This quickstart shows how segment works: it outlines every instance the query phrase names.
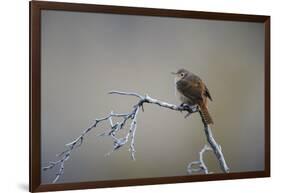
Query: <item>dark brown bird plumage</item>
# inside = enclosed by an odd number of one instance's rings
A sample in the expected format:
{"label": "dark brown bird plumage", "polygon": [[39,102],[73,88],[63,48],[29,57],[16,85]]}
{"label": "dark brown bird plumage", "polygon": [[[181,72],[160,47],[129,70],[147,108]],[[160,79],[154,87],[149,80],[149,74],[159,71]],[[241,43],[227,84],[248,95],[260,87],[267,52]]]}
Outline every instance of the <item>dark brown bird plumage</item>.
{"label": "dark brown bird plumage", "polygon": [[176,75],[175,82],[176,90],[182,103],[190,105],[198,105],[202,114],[204,121],[208,124],[212,124],[214,123],[212,118],[208,110],[207,103],[207,99],[208,97],[211,101],[213,99],[212,98],[209,91],[207,87],[201,79],[196,75],[184,69],[179,69],[176,73],[172,73]]}

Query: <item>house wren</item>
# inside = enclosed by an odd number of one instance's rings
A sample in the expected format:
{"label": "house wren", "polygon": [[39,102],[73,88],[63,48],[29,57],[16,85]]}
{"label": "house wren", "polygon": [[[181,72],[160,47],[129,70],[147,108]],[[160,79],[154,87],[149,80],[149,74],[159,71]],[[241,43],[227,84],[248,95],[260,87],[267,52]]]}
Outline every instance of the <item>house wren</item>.
{"label": "house wren", "polygon": [[208,110],[207,103],[207,99],[208,97],[211,101],[212,99],[210,93],[208,89],[202,80],[196,75],[184,69],[180,69],[175,73],[171,73],[175,75],[176,75],[175,80],[175,87],[176,95],[179,96],[180,101],[184,104],[191,105],[198,105],[200,110],[202,114],[202,117],[207,124],[212,124],[214,123],[212,118]]}

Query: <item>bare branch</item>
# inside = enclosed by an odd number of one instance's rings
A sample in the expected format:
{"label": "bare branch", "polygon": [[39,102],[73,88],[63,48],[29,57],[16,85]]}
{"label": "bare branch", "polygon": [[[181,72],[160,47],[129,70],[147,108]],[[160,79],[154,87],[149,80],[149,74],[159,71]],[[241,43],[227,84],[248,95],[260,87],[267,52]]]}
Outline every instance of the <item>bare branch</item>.
{"label": "bare branch", "polygon": [[[44,171],[49,170],[55,167],[55,166],[59,166],[59,169],[53,182],[53,183],[57,182],[62,175],[64,171],[64,167],[65,163],[70,157],[73,150],[76,149],[82,145],[86,136],[92,129],[97,127],[100,122],[109,121],[110,124],[109,131],[99,134],[99,136],[110,136],[113,140],[113,150],[105,155],[109,155],[113,152],[119,149],[125,145],[130,142],[129,150],[131,154],[131,159],[135,161],[135,135],[137,127],[137,117],[140,107],[143,111],[143,107],[144,103],[148,103],[157,105],[161,107],[166,108],[177,111],[186,111],[187,113],[186,117],[193,113],[199,112],[202,118],[202,115],[197,105],[194,106],[182,105],[179,106],[155,99],[147,95],[143,96],[137,93],[131,92],[112,91],[108,94],[116,94],[120,95],[133,96],[139,98],[139,102],[135,104],[132,109],[129,113],[124,113],[118,114],[111,111],[109,115],[100,119],[96,119],[94,123],[84,130],[81,135],[76,138],[72,142],[65,144],[66,150],[56,155],[61,159],[56,160],[58,161],[50,162],[47,166],[42,168]],[[190,171],[199,171],[199,169],[193,168],[193,165],[199,164],[204,172],[208,174],[208,170],[203,160],[203,155],[205,151],[212,149],[216,156],[219,161],[221,168],[224,172],[228,172],[229,170],[224,159],[221,148],[216,142],[213,137],[210,127],[202,120],[204,125],[204,129],[207,139],[211,147],[204,147],[199,153],[199,161],[191,162],[188,167],[188,169],[190,165]],[[131,121],[127,134],[125,136],[120,138],[116,137],[118,131],[125,128],[127,122]],[[111,118],[116,117],[119,121],[114,122]]]}
{"label": "bare branch", "polygon": [[208,125],[207,127],[204,127],[204,129],[207,140],[215,154],[219,162],[221,170],[222,170],[226,173],[230,173],[229,172],[230,169],[229,169],[224,158],[224,155],[223,155],[221,146],[218,144],[217,143],[214,138],[212,134],[211,129]]}
{"label": "bare branch", "polygon": [[137,93],[132,92],[128,92],[114,91],[110,91],[109,94],[115,94],[124,95],[131,96],[135,96],[141,99],[143,99],[143,96],[142,96]]}
{"label": "bare branch", "polygon": [[114,137],[116,131],[117,132],[120,128],[119,123],[113,124],[112,121],[112,117],[124,117],[124,121],[121,123],[123,123],[121,127],[125,124],[125,121],[133,116],[132,113],[124,114],[116,114],[112,112],[107,116],[99,119],[96,119],[94,123],[89,127],[83,131],[81,135],[72,141],[72,142],[65,144],[66,150],[56,155],[56,156],[61,158],[56,161],[50,162],[48,163],[50,164],[42,168],[44,172],[45,171],[51,169],[58,165],[59,165],[59,171],[56,175],[56,177],[53,182],[54,183],[58,180],[63,173],[64,171],[64,166],[65,162],[69,159],[71,154],[74,149],[76,149],[81,146],[87,133],[89,133],[93,128],[97,127],[99,123],[104,121],[109,120],[112,125],[111,130],[111,132],[107,135],[109,135],[115,139],[115,142],[114,149],[117,149],[123,145],[121,139],[118,139]]}
{"label": "bare branch", "polygon": [[[207,167],[204,161],[204,153],[207,151],[212,151],[212,147],[211,149],[208,145],[205,145],[199,153],[199,159],[198,161],[194,161],[188,164],[187,170],[189,174],[191,174],[195,172],[199,172],[203,171],[205,174],[209,174],[211,172],[209,172]],[[196,166],[198,167],[193,167]]]}

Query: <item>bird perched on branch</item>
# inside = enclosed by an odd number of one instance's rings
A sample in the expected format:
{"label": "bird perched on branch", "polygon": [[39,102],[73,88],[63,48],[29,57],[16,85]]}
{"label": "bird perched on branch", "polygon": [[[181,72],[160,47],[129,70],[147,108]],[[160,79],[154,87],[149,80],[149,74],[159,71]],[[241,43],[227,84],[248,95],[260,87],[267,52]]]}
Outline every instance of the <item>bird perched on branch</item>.
{"label": "bird perched on branch", "polygon": [[179,98],[182,103],[183,106],[184,104],[191,105],[198,105],[201,112],[202,117],[206,124],[212,124],[214,123],[212,118],[208,110],[207,102],[207,98],[209,98],[212,102],[212,98],[208,89],[202,80],[198,76],[187,70],[183,69],[180,69],[176,72],[171,73],[175,75],[176,75],[175,80],[175,86],[176,94]]}

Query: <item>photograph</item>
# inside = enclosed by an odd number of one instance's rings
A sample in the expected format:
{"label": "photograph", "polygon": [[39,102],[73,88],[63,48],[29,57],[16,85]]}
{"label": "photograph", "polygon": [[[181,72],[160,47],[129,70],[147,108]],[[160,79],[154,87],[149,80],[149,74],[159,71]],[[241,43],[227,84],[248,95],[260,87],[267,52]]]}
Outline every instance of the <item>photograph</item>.
{"label": "photograph", "polygon": [[140,10],[133,8],[98,6],[75,10],[75,4],[70,4],[62,9],[59,2],[58,9],[47,6],[34,14],[33,19],[40,24],[31,32],[38,32],[32,51],[37,55],[31,66],[35,78],[31,79],[35,95],[35,109],[39,105],[36,118],[39,131],[31,130],[39,143],[32,156],[36,156],[35,172],[37,176],[36,182],[48,190],[60,190],[59,184],[77,184],[73,189],[84,183],[86,187],[101,187],[229,179],[253,177],[265,177],[269,175],[268,118],[266,113],[268,101],[267,82],[267,34],[266,16],[245,16],[240,19],[227,15],[215,18],[215,14],[210,13],[211,20],[193,12],[183,17],[175,11],[155,10]]}

